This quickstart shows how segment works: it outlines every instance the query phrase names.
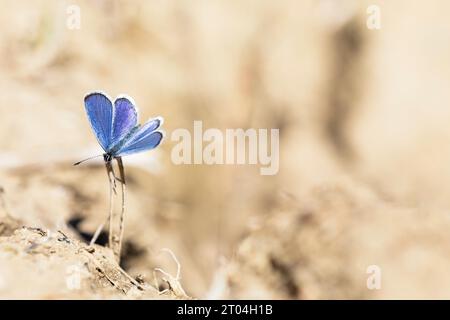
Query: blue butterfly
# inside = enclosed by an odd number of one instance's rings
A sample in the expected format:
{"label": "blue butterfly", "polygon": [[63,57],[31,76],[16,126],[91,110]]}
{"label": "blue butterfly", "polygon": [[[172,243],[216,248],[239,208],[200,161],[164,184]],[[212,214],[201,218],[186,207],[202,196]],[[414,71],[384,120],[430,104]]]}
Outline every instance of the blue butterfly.
{"label": "blue butterfly", "polygon": [[[105,94],[101,92],[94,92],[87,95],[84,100],[86,112],[92,128],[99,143],[105,152],[103,156],[106,162],[110,162],[112,159],[153,149],[157,147],[161,142],[164,136],[164,132],[157,130],[163,123],[163,117],[157,117],[150,120],[142,126],[137,124],[138,116],[137,110],[134,102],[132,98],[125,95],[118,96],[113,103],[111,99]],[[84,161],[76,163],[76,165]]]}

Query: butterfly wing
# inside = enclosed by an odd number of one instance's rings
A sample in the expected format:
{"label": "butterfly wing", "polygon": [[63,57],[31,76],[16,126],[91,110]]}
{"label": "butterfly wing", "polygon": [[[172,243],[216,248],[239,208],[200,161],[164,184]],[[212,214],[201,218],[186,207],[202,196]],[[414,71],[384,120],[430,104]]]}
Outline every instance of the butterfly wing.
{"label": "butterfly wing", "polygon": [[157,147],[161,142],[164,136],[163,132],[155,130],[160,127],[163,122],[163,118],[159,117],[149,121],[135,132],[126,142],[116,153],[116,156],[122,156],[141,152],[145,151],[150,150]]}
{"label": "butterfly wing", "polygon": [[138,118],[136,109],[135,104],[131,98],[126,96],[119,96],[114,103],[114,112],[112,130],[111,143],[114,145],[121,141],[132,129],[136,127]]}
{"label": "butterfly wing", "polygon": [[111,137],[113,114],[113,106],[110,99],[104,94],[99,92],[95,92],[87,95],[84,100],[86,112],[92,128],[96,136],[98,141],[103,149],[107,151],[111,144]]}

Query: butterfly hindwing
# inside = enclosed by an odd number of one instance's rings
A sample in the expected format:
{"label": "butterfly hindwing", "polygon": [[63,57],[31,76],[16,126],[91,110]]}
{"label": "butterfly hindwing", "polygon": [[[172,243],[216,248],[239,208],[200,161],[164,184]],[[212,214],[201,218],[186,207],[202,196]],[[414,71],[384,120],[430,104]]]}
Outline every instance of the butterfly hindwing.
{"label": "butterfly hindwing", "polygon": [[161,142],[163,138],[163,133],[159,131],[154,131],[149,134],[145,136],[141,139],[137,141],[133,141],[132,143],[128,144],[123,148],[119,151],[117,156],[123,156],[150,150],[157,147]]}
{"label": "butterfly hindwing", "polygon": [[126,142],[117,152],[116,156],[122,156],[140,152],[150,150],[158,146],[161,142],[163,138],[163,133],[160,131],[155,131],[160,127],[162,123],[162,118],[156,118],[151,120],[137,130]]}
{"label": "butterfly hindwing", "polygon": [[86,111],[91,125],[94,132],[100,144],[105,151],[107,151],[111,144],[112,121],[113,117],[113,106],[110,99],[104,94],[99,92],[95,92],[87,95],[84,100]]}

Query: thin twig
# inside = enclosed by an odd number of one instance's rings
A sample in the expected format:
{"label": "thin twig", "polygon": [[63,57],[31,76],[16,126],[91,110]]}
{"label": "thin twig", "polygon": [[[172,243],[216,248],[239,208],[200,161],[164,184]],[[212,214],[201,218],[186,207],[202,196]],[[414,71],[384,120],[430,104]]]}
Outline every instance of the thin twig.
{"label": "thin twig", "polygon": [[126,204],[125,203],[125,193],[126,185],[125,172],[122,159],[121,157],[117,157],[116,160],[118,164],[120,175],[121,190],[122,198],[122,205],[120,218],[119,237],[119,245],[118,254],[119,260],[120,262],[121,251],[123,238],[124,230],[124,221]]}
{"label": "thin twig", "polygon": [[10,213],[7,202],[4,195],[5,192],[3,187],[1,185],[0,188],[0,205],[2,208],[5,216],[9,217],[11,216]]}
{"label": "thin twig", "polygon": [[167,252],[172,258],[175,262],[177,266],[176,280],[181,280],[181,265],[179,261],[173,252],[173,251],[168,248],[164,248],[159,251],[163,252]]}
{"label": "thin twig", "polygon": [[[167,248],[161,249],[161,252],[168,252],[175,262],[177,266],[177,271],[176,278],[167,272],[160,268],[154,268],[153,273],[157,289],[159,289],[159,284],[156,276],[156,272],[159,272],[166,277],[162,277],[162,279],[168,286],[170,291],[172,291],[176,296],[181,297],[188,297],[186,293],[182,287],[180,282],[181,278],[181,265],[173,252]],[[167,292],[167,289],[160,292],[161,295]]]}
{"label": "thin twig", "polygon": [[95,232],[91,240],[89,245],[92,246],[97,242],[98,238],[100,235],[105,225],[109,220],[109,216],[107,219],[107,220],[100,225]]}
{"label": "thin twig", "polygon": [[113,169],[112,165],[110,161],[106,161],[105,164],[110,184],[110,200],[109,221],[109,247],[114,251],[113,225],[114,195],[113,196],[114,190],[114,182],[115,184],[113,173]]}

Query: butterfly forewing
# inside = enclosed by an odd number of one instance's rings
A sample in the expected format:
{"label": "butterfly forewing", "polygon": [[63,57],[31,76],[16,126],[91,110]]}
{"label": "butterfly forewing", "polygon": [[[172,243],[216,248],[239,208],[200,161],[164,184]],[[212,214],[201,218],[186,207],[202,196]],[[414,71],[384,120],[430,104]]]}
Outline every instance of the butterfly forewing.
{"label": "butterfly forewing", "polygon": [[117,145],[123,139],[136,127],[137,123],[137,111],[135,106],[131,99],[127,97],[120,97],[115,100],[114,105],[114,112],[112,129],[111,138],[111,145]]}
{"label": "butterfly forewing", "polygon": [[99,92],[95,92],[90,94],[85,97],[85,106],[88,117],[93,130],[100,144],[105,151],[107,151],[111,144],[112,118],[113,120],[113,107],[111,102],[109,98],[104,94]]}

